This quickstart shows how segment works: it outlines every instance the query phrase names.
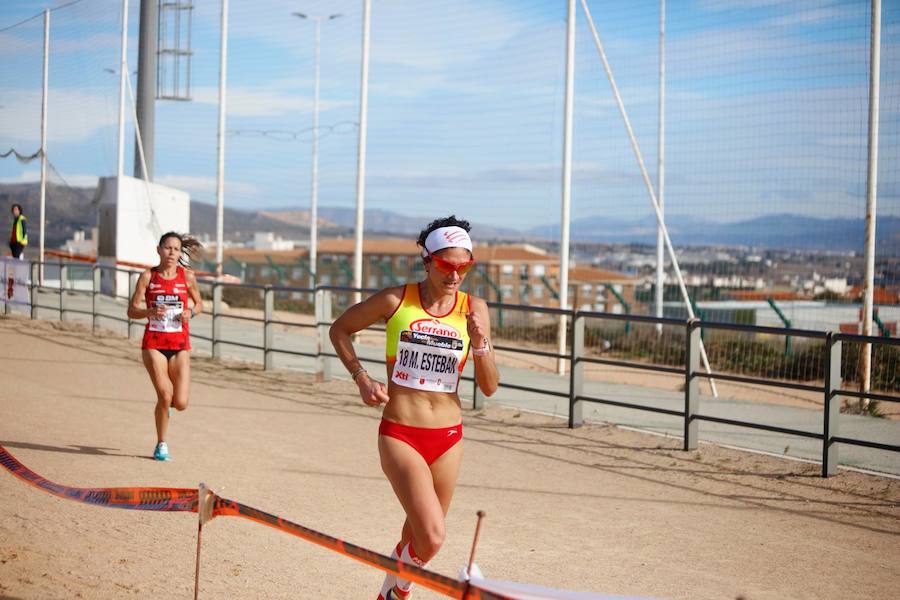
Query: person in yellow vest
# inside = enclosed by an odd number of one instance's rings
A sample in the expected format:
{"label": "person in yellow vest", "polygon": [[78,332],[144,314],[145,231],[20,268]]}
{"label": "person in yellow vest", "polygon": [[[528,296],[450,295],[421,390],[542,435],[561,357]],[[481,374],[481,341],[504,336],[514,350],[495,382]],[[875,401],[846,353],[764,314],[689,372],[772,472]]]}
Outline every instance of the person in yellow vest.
{"label": "person in yellow vest", "polygon": [[[453,216],[433,221],[417,237],[426,273],[423,281],[384,289],[343,313],[333,324],[329,333],[337,354],[355,382],[363,402],[370,407],[384,406],[379,429],[378,446],[382,468],[405,512],[406,519],[392,557],[423,567],[436,555],[445,538],[445,519],[458,477],[463,452],[461,410],[458,387],[462,370],[470,354],[474,358],[476,383],[487,397],[495,392],[500,382],[490,338],[490,320],[487,302],[458,290],[474,263],[469,223]],[[351,335],[381,321],[386,322],[386,386],[362,368],[353,347]],[[406,600],[413,584],[388,574],[378,596],[378,600]]]}
{"label": "person in yellow vest", "polygon": [[22,206],[19,204],[13,204],[11,208],[12,216],[12,227],[9,240],[9,247],[14,258],[22,259],[22,255],[25,247],[28,243],[27,228],[27,221],[25,217],[22,213]]}

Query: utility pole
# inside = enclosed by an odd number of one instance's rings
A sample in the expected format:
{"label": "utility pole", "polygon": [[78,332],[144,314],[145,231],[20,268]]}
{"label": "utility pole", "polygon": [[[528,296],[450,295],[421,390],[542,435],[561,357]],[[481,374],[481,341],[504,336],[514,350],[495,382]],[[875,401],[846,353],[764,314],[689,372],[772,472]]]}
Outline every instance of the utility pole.
{"label": "utility pole", "polygon": [[[353,268],[353,287],[362,288],[364,217],[365,183],[367,141],[368,85],[369,58],[371,11],[371,0],[363,0],[362,48],[361,56],[359,126],[358,149],[356,210],[355,227],[355,238]],[[361,292],[357,291],[354,295],[354,303],[359,303],[361,299]]]}
{"label": "utility pole", "polygon": [[[874,304],[874,282],[877,205],[877,193],[879,118],[881,19],[881,0],[871,0],[870,77],[869,98],[868,143],[867,199],[865,227],[865,273],[862,324],[862,335],[872,336],[872,328]],[[871,344],[866,343],[861,346],[860,365],[860,393],[867,394],[871,388]],[[869,399],[864,397],[860,402],[860,408],[863,412],[868,409]]]}
{"label": "utility pole", "polygon": [[[140,141],[135,143],[134,174],[136,178],[152,181],[154,168],[155,110],[155,104],[157,81],[157,41],[159,20],[158,0],[141,0],[141,10],[139,28],[138,69],[137,94],[136,102],[137,126],[140,132]],[[143,142],[144,163],[147,173],[144,172],[138,145]]]}
{"label": "utility pole", "polygon": [[309,15],[295,11],[294,15],[301,18],[315,21],[315,62],[314,95],[312,138],[312,159],[310,217],[310,288],[315,288],[317,281],[317,248],[318,202],[317,198],[318,188],[318,157],[319,119],[320,69],[321,24],[323,20],[333,20],[340,17],[339,13],[326,16],[314,15]]}
{"label": "utility pole", "polygon": [[[665,48],[665,35],[666,7],[665,0],[660,0],[659,51],[659,76],[658,143],[657,199],[661,214],[664,215],[665,165]],[[664,262],[665,244],[662,223],[657,225],[657,240],[655,290],[655,315],[659,318],[664,317],[664,283],[665,275]],[[662,324],[656,324],[656,330],[658,334],[662,334]]]}
{"label": "utility pole", "polygon": [[[42,83],[42,94],[40,140],[41,159],[40,168],[40,175],[39,238],[39,283],[43,285],[45,242],[45,213],[47,178],[47,137],[48,103],[49,52],[50,14],[49,9],[44,10],[44,33]],[[61,280],[60,286],[64,285]]]}
{"label": "utility pole", "polygon": [[[559,293],[561,309],[566,310],[568,306],[568,273],[569,267],[570,213],[572,174],[572,162],[574,87],[576,15],[576,0],[568,0],[566,51],[566,70],[564,112],[561,218],[560,257],[559,276],[560,286]],[[559,316],[558,333],[558,354],[566,355],[567,319],[565,314]],[[561,375],[565,374],[565,360],[559,357],[556,371]]]}
{"label": "utility pole", "polygon": [[217,139],[217,173],[216,196],[216,276],[220,278],[223,274],[224,228],[224,182],[225,160],[225,129],[227,82],[227,51],[228,29],[228,0],[221,0],[220,29],[219,96],[219,105]]}

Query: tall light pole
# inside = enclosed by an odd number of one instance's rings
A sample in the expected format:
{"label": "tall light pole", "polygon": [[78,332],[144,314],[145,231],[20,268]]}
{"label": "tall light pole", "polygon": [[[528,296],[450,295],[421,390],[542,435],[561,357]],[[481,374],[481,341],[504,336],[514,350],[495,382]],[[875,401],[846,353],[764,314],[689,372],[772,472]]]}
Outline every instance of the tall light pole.
{"label": "tall light pole", "polygon": [[219,105],[217,139],[216,221],[216,263],[215,272],[217,277],[221,277],[224,273],[223,266],[224,238],[224,182],[225,160],[225,131],[227,84],[227,52],[229,7],[228,0],[221,0],[220,27],[219,88]]}
{"label": "tall light pole", "polygon": [[[869,83],[867,196],[865,230],[865,272],[862,323],[862,335],[872,336],[872,328],[874,304],[874,275],[876,242],[875,231],[877,216],[877,188],[880,106],[879,101],[880,91],[881,11],[881,0],[871,0],[871,18]],[[860,392],[866,395],[871,389],[871,344],[866,343],[861,346],[860,365]],[[860,402],[860,409],[868,409],[869,399],[864,397]]]}
{"label": "tall light pole", "polygon": [[[39,282],[43,285],[45,251],[45,213],[47,178],[47,137],[48,103],[49,49],[50,19],[50,9],[44,9],[44,18],[43,56],[42,79],[42,93],[40,139],[41,160],[40,167],[39,243]],[[60,290],[64,282],[60,280]]]}
{"label": "tall light pole", "polygon": [[[657,200],[661,214],[664,214],[665,182],[665,77],[666,73],[665,50],[665,37],[666,5],[665,0],[660,0],[659,49],[659,92],[658,115],[658,143]],[[664,283],[665,275],[664,262],[665,244],[662,224],[660,222],[657,226],[657,244],[655,290],[655,315],[661,319],[664,315]],[[662,334],[662,323],[657,323],[656,328],[657,334]]]}
{"label": "tall light pole", "polygon": [[[560,254],[559,281],[559,295],[560,309],[564,310],[568,309],[568,290],[571,192],[572,184],[572,154],[573,132],[575,56],[576,16],[576,0],[568,0],[566,39],[566,72],[564,105],[562,179]],[[562,357],[566,354],[567,319],[565,313],[559,316],[558,335],[558,352]],[[558,358],[557,371],[559,375],[565,375],[565,359]]]}
{"label": "tall light pole", "polygon": [[292,13],[302,19],[314,20],[315,24],[315,67],[314,90],[312,153],[310,228],[310,288],[315,287],[317,276],[317,207],[318,177],[318,141],[319,135],[318,126],[320,76],[320,52],[321,24],[323,20],[333,20],[340,17],[340,13],[328,15],[310,15],[299,12]]}
{"label": "tall light pole", "polygon": [[[359,290],[362,286],[362,265],[364,226],[365,180],[367,141],[368,89],[369,57],[371,14],[371,0],[363,0],[363,15],[362,24],[360,86],[359,121],[357,176],[354,255],[353,264],[353,286]],[[355,291],[353,303],[359,303],[361,299],[361,291]]]}

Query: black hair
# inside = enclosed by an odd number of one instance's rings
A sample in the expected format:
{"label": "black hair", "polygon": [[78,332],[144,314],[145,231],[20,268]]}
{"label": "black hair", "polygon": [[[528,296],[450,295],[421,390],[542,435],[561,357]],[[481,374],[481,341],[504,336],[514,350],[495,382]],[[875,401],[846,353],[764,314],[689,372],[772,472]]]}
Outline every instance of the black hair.
{"label": "black hair", "polygon": [[18,208],[20,214],[23,214],[24,212],[21,204],[17,203],[13,203],[10,210]]}
{"label": "black hair", "polygon": [[202,248],[202,244],[195,238],[186,234],[180,234],[174,231],[170,231],[163,234],[160,239],[158,246],[161,248],[167,239],[174,238],[178,239],[182,247],[182,255],[179,259],[179,263],[183,266],[189,266],[187,259],[196,260],[198,252]]}
{"label": "black hair", "polygon": [[457,219],[455,215],[450,215],[450,216],[432,221],[427,227],[420,231],[416,244],[425,249],[425,242],[429,234],[439,228],[455,226],[463,229],[468,233],[472,229],[469,221]]}

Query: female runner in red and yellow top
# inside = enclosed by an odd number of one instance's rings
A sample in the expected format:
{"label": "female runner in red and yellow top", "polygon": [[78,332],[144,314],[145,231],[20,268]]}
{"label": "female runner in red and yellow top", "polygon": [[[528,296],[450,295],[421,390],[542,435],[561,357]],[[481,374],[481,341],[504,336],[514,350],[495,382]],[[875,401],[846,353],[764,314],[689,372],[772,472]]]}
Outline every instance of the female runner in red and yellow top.
{"label": "female runner in red and yellow top", "polygon": [[[137,283],[127,311],[129,319],[148,319],[142,343],[142,358],[157,395],[155,414],[157,441],[153,456],[157,460],[169,460],[168,446],[165,440],[171,406],[180,411],[186,410],[189,399],[190,375],[190,351],[189,319],[203,311],[202,301],[193,271],[183,266],[183,255],[191,255],[200,245],[196,239],[169,231],[161,237],[157,251],[160,257],[159,265],[142,273]],[[189,300],[194,303],[189,308]]]}
{"label": "female runner in red and yellow top", "polygon": [[[457,391],[461,372],[469,354],[474,355],[476,382],[485,395],[491,396],[498,387],[499,377],[489,339],[490,323],[487,303],[458,290],[474,263],[468,222],[451,217],[432,222],[419,236],[426,276],[424,281],[386,289],[347,310],[331,327],[330,336],[337,353],[357,385],[363,402],[370,406],[385,405],[377,439],[382,468],[406,513],[400,541],[392,556],[423,566],[437,553],[445,537],[444,522],[456,484],[462,456],[462,430],[460,400]],[[387,388],[363,369],[353,349],[351,335],[383,319],[387,324]],[[407,598],[412,584],[388,574],[378,598],[384,600]]]}

